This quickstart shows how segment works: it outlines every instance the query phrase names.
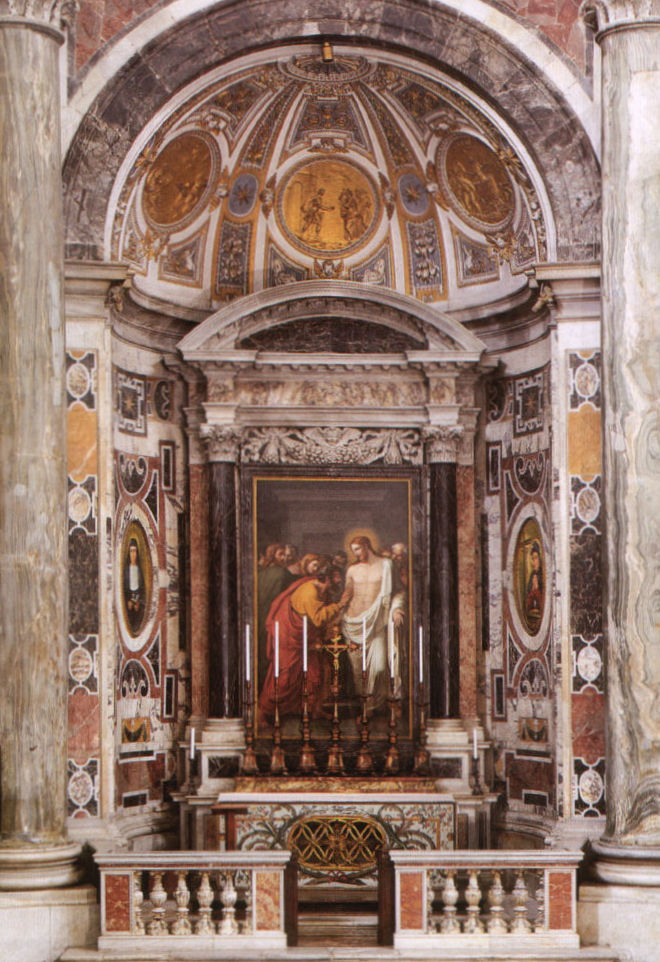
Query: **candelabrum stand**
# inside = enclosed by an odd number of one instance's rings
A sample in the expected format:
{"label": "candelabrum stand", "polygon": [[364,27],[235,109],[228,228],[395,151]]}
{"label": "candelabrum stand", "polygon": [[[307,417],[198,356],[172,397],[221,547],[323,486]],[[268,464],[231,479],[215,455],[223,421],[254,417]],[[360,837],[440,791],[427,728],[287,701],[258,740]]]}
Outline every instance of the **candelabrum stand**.
{"label": "candelabrum stand", "polygon": [[392,675],[390,678],[390,694],[388,701],[390,711],[389,726],[389,747],[385,762],[385,772],[388,774],[397,774],[399,770],[400,759],[399,755],[397,726],[398,700],[395,695],[395,680]]}
{"label": "candelabrum stand", "polygon": [[303,740],[300,759],[300,771],[304,774],[315,774],[317,770],[314,754],[310,739],[310,724],[308,706],[308,678],[306,669],[303,673],[303,701],[302,728]]}
{"label": "candelabrum stand", "polygon": [[423,682],[419,682],[418,687],[419,722],[418,739],[414,757],[414,772],[418,775],[425,775],[430,773],[430,759],[428,751],[426,748],[427,735],[426,718],[426,708],[424,686]]}
{"label": "candelabrum stand", "polygon": [[274,690],[275,712],[273,738],[273,743],[270,768],[271,774],[278,775],[286,773],[286,768],[284,752],[281,746],[281,736],[279,710],[279,679],[277,675],[274,679]]}
{"label": "candelabrum stand", "polygon": [[246,748],[243,756],[242,769],[243,774],[250,775],[256,774],[258,770],[256,755],[254,748],[254,702],[252,690],[252,684],[250,680],[246,680],[245,685],[245,700],[247,709],[246,726]]}
{"label": "candelabrum stand", "polygon": [[333,775],[344,773],[343,751],[341,745],[341,736],[338,705],[340,688],[339,681],[339,658],[342,652],[347,650],[350,646],[342,640],[342,636],[339,634],[322,647],[332,656],[332,674],[331,691],[333,698],[333,710],[331,743],[328,754],[327,773]]}
{"label": "candelabrum stand", "polygon": [[366,689],[366,672],[363,668],[362,673],[361,700],[362,702],[362,709],[361,716],[359,720],[360,732],[360,748],[356,765],[356,771],[361,774],[371,774],[373,770],[373,761],[369,747],[369,725],[367,707],[368,693]]}

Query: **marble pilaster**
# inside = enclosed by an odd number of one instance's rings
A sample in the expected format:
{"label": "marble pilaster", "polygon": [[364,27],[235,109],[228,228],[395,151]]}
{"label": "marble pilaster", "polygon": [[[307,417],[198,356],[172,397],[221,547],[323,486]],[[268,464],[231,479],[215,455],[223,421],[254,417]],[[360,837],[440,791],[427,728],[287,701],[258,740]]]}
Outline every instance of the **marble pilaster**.
{"label": "marble pilaster", "polygon": [[430,711],[432,719],[456,717],[459,712],[459,670],[457,574],[456,481],[456,464],[440,462],[431,464],[429,468],[430,498],[430,610],[429,615],[430,637],[429,652],[430,674]]}
{"label": "marble pilaster", "polygon": [[0,745],[2,750],[0,837],[0,888],[42,888],[74,882],[77,847],[66,841],[66,721],[67,576],[63,284],[60,152],[59,58],[58,3],[0,4],[0,138],[3,156],[0,168],[0,264],[0,304],[2,309],[0,328],[0,590],[2,617],[0,629],[0,674],[4,680],[0,711]]}

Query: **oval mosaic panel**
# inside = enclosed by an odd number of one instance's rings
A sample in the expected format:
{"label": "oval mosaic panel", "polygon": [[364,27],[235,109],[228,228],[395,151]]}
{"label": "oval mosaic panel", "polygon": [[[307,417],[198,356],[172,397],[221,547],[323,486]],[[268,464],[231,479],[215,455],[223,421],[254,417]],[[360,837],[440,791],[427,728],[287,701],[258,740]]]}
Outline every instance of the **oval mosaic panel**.
{"label": "oval mosaic panel", "polygon": [[137,637],[144,627],[150,607],[153,584],[153,567],[146,534],[142,524],[136,520],[132,520],[127,527],[122,540],[120,566],[122,613],[125,627],[129,635],[133,638]]}
{"label": "oval mosaic panel", "polygon": [[513,575],[515,590],[515,600],[519,616],[526,631],[532,636],[537,634],[540,628],[546,603],[546,559],[540,527],[535,518],[529,518],[521,527],[516,544],[513,563],[514,567]]}
{"label": "oval mosaic panel", "polygon": [[468,134],[460,133],[443,144],[438,153],[436,162],[439,176],[455,209],[468,221],[488,230],[500,229],[510,221],[514,212],[514,199],[513,184],[504,165],[493,150],[481,140]]}
{"label": "oval mosaic panel", "polygon": [[148,221],[158,227],[179,228],[192,221],[206,201],[214,183],[217,166],[217,147],[211,138],[200,132],[186,132],[172,139],[158,155],[146,176],[142,194],[142,209]]}

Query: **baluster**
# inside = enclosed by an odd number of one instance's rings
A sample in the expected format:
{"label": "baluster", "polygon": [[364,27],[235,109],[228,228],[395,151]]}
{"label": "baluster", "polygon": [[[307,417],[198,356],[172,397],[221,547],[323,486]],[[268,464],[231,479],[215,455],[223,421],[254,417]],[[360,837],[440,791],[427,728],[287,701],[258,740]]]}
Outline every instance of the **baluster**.
{"label": "baluster", "polygon": [[133,873],[132,882],[132,903],[133,907],[132,920],[132,931],[137,934],[145,934],[145,925],[142,915],[144,896],[142,889],[142,874],[140,870]]}
{"label": "baluster", "polygon": [[454,881],[455,871],[447,871],[445,883],[442,891],[443,905],[443,912],[440,924],[440,931],[446,934],[460,932],[460,924],[456,917],[456,905],[458,900],[459,894]]}
{"label": "baluster", "polygon": [[167,927],[165,921],[165,904],[167,900],[167,894],[162,884],[162,872],[155,872],[153,876],[154,881],[151,891],[150,897],[152,905],[152,917],[147,926],[147,933],[150,935],[158,935],[167,933]]}
{"label": "baluster", "polygon": [[464,932],[469,933],[484,932],[484,926],[479,917],[479,905],[481,898],[481,892],[478,881],[478,872],[475,870],[469,872],[469,882],[465,894],[467,905],[467,917],[464,927]]}
{"label": "baluster", "polygon": [[221,900],[223,908],[223,917],[218,927],[218,934],[223,935],[232,935],[237,934],[238,928],[235,917],[235,906],[237,899],[237,895],[233,880],[233,873],[229,871],[219,875],[222,887]]}
{"label": "baluster", "polygon": [[186,881],[186,871],[177,872],[177,886],[174,895],[177,906],[177,916],[170,929],[171,933],[175,935],[186,935],[192,933],[192,928],[189,917],[189,909],[190,893]]}
{"label": "baluster", "polygon": [[544,931],[547,925],[546,902],[545,896],[546,892],[545,884],[546,880],[545,870],[542,867],[534,876],[537,883],[537,887],[533,896],[537,904],[538,909],[536,917],[534,921],[534,927],[535,931]]}
{"label": "baluster", "polygon": [[490,903],[490,918],[487,927],[488,933],[505,933],[508,931],[506,922],[503,917],[503,902],[505,892],[501,880],[500,872],[495,871],[493,883],[491,887],[489,895]]}
{"label": "baluster", "polygon": [[238,928],[239,934],[251,933],[253,930],[251,919],[251,875],[248,871],[242,870],[236,871],[235,884],[241,898],[245,906],[245,920],[238,923]]}
{"label": "baluster", "polygon": [[511,931],[517,933],[525,934],[532,931],[532,927],[527,917],[527,907],[528,893],[523,874],[523,870],[516,871],[516,879],[513,891],[514,910]]}
{"label": "baluster", "polygon": [[195,934],[202,935],[211,935],[215,932],[211,918],[212,906],[214,895],[209,878],[209,872],[202,872],[201,877],[201,883],[197,893],[197,898],[199,905],[199,917],[195,927]]}

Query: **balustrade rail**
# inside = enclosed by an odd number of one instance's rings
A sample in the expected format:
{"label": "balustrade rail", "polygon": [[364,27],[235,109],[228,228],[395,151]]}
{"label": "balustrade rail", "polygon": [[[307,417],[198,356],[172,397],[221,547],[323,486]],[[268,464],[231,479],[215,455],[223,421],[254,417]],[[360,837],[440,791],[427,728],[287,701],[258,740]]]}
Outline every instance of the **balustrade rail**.
{"label": "balustrade rail", "polygon": [[295,865],[287,851],[247,852],[134,853],[130,855],[95,856],[101,875],[101,934],[98,947],[118,949],[129,944],[133,952],[139,944],[140,954],[160,953],[169,946],[187,941],[189,948],[222,953],[222,948],[283,947],[287,944],[287,931],[295,933],[295,913],[287,913],[286,906],[295,906]]}
{"label": "balustrade rail", "polygon": [[582,858],[581,852],[535,851],[393,851],[389,852],[394,878],[394,947],[405,949],[435,941],[445,947],[464,945],[469,937],[473,946],[481,944],[485,948],[502,943],[512,945],[529,941],[538,948],[543,944],[553,947],[578,947],[579,941],[576,931],[576,870]]}

